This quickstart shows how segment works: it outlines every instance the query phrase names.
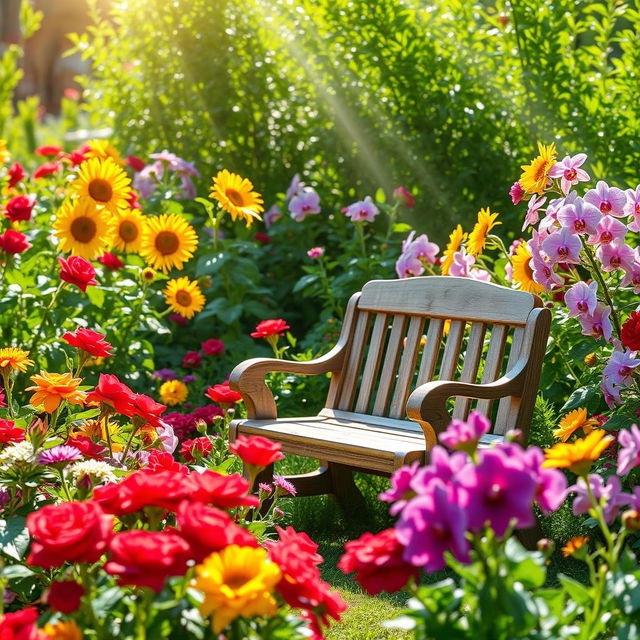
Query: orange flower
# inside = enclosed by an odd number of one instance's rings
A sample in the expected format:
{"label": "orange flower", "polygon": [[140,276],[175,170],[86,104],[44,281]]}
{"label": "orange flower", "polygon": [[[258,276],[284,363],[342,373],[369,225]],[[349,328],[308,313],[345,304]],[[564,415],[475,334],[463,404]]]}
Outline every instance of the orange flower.
{"label": "orange flower", "polygon": [[597,427],[598,421],[593,418],[587,418],[587,412],[586,408],[580,408],[566,414],[560,421],[557,429],[553,431],[553,436],[565,443],[571,435],[577,430],[581,428],[585,434],[590,433],[595,425]]}
{"label": "orange flower", "polygon": [[24,350],[12,347],[0,348],[0,373],[7,374],[13,370],[23,372],[25,372],[27,367],[34,364],[32,360],[28,359],[29,352]]}
{"label": "orange flower", "polygon": [[561,548],[561,550],[563,557],[567,557],[573,555],[588,542],[589,538],[585,536],[577,536],[570,539],[565,546]]}
{"label": "orange flower", "polygon": [[605,434],[604,430],[599,429],[591,431],[585,439],[578,439],[571,443],[558,443],[549,449],[545,450],[546,459],[543,465],[544,467],[567,468],[578,475],[585,475],[589,472],[591,465],[614,440],[613,436]]}
{"label": "orange flower", "polygon": [[73,378],[70,373],[59,374],[55,373],[41,372],[41,374],[32,376],[30,379],[36,384],[26,390],[35,392],[31,399],[31,405],[35,407],[43,406],[45,411],[52,414],[59,406],[64,399],[73,404],[84,404],[86,398],[86,394],[78,389],[82,379],[78,378]]}

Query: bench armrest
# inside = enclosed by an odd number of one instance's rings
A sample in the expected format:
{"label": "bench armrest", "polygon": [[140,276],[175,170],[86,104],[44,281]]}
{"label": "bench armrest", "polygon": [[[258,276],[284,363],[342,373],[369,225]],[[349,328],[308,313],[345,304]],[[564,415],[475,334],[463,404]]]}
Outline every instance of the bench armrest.
{"label": "bench armrest", "polygon": [[323,374],[340,370],[343,364],[346,350],[344,344],[338,344],[326,354],[316,359],[308,361],[295,361],[270,358],[255,358],[249,359],[237,365],[232,371],[229,381],[230,387],[242,394],[247,410],[247,414],[250,419],[277,419],[277,411],[273,395],[265,383],[265,378],[268,373],[275,372],[282,372],[305,375],[312,375]]}

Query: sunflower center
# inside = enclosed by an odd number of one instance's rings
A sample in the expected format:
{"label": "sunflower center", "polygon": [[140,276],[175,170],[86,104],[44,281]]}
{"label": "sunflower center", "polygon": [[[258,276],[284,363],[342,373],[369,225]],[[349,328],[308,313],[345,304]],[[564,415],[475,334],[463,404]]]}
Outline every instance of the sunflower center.
{"label": "sunflower center", "polygon": [[176,302],[181,306],[185,307],[189,307],[192,302],[192,297],[190,293],[184,290],[179,290],[175,295]]}
{"label": "sunflower center", "polygon": [[543,160],[538,162],[538,166],[535,167],[534,176],[534,181],[539,181],[545,177],[548,171],[547,166],[547,161]]}
{"label": "sunflower center", "polygon": [[252,576],[246,574],[241,572],[233,573],[233,572],[226,576],[225,577],[225,583],[232,589],[236,590],[240,588],[244,585],[251,580]]}
{"label": "sunflower center", "polygon": [[95,221],[87,216],[82,216],[77,218],[71,223],[70,230],[73,237],[77,242],[87,243],[93,240],[96,234],[97,228]]}
{"label": "sunflower center", "polygon": [[241,193],[239,191],[232,189],[226,189],[226,195],[233,204],[237,206],[241,206],[245,203]]}
{"label": "sunflower center", "polygon": [[118,232],[120,236],[124,241],[128,243],[133,242],[138,238],[139,232],[137,225],[130,221],[124,221],[120,223]]}
{"label": "sunflower center", "polygon": [[174,253],[179,249],[180,243],[176,233],[169,231],[160,231],[155,239],[155,246],[159,253],[163,255],[169,255]]}
{"label": "sunflower center", "polygon": [[106,180],[99,178],[95,178],[89,183],[88,190],[90,196],[95,200],[101,202],[108,202],[111,198],[113,194],[113,190],[111,184]]}

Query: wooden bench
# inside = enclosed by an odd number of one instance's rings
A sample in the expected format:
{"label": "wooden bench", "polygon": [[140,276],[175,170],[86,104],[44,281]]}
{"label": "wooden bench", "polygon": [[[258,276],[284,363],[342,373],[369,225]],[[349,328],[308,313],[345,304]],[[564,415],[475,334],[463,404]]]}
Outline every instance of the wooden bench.
{"label": "wooden bench", "polygon": [[[354,496],[353,470],[385,475],[414,460],[425,462],[429,451],[452,418],[465,418],[473,408],[493,418],[493,433],[484,438],[483,444],[502,437],[508,429],[520,429],[526,441],[535,400],[550,324],[550,314],[536,295],[466,278],[434,277],[371,281],[349,300],[338,344],[323,357],[305,362],[258,358],[247,360],[234,368],[229,385],[242,394],[249,418],[232,421],[229,435],[232,442],[239,434],[264,436],[281,443],[284,452],[321,460],[318,472],[290,477],[301,496],[329,493],[347,499]],[[269,372],[287,372],[297,374],[332,374],[325,408],[316,416],[278,419],[275,401],[264,380]],[[270,468],[261,480],[273,473]]]}

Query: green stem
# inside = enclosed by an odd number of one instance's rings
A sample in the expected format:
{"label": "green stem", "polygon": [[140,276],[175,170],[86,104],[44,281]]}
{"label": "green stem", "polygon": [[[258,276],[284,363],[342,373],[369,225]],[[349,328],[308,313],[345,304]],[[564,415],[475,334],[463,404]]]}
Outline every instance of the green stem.
{"label": "green stem", "polygon": [[15,417],[15,412],[13,408],[12,389],[13,385],[8,368],[2,371],[3,384],[6,395],[6,401],[8,410],[11,417]]}
{"label": "green stem", "polygon": [[104,417],[104,424],[105,436],[108,446],[110,457],[113,458],[113,451],[110,431],[109,426],[109,417],[107,413]]}
{"label": "green stem", "polygon": [[72,501],[72,498],[65,478],[63,469],[60,469],[59,472],[60,479],[61,481],[61,485],[63,492],[65,496],[68,501]]}
{"label": "green stem", "polygon": [[47,321],[51,311],[57,299],[59,294],[65,285],[65,281],[61,281],[55,291],[47,307],[44,309],[40,323],[34,333],[34,337],[28,350],[31,354],[39,344],[41,337],[41,333]]}
{"label": "green stem", "polygon": [[356,222],[355,225],[357,234],[359,238],[359,242],[362,255],[365,260],[369,260],[368,259],[366,248],[365,235],[364,230],[363,223]]}

